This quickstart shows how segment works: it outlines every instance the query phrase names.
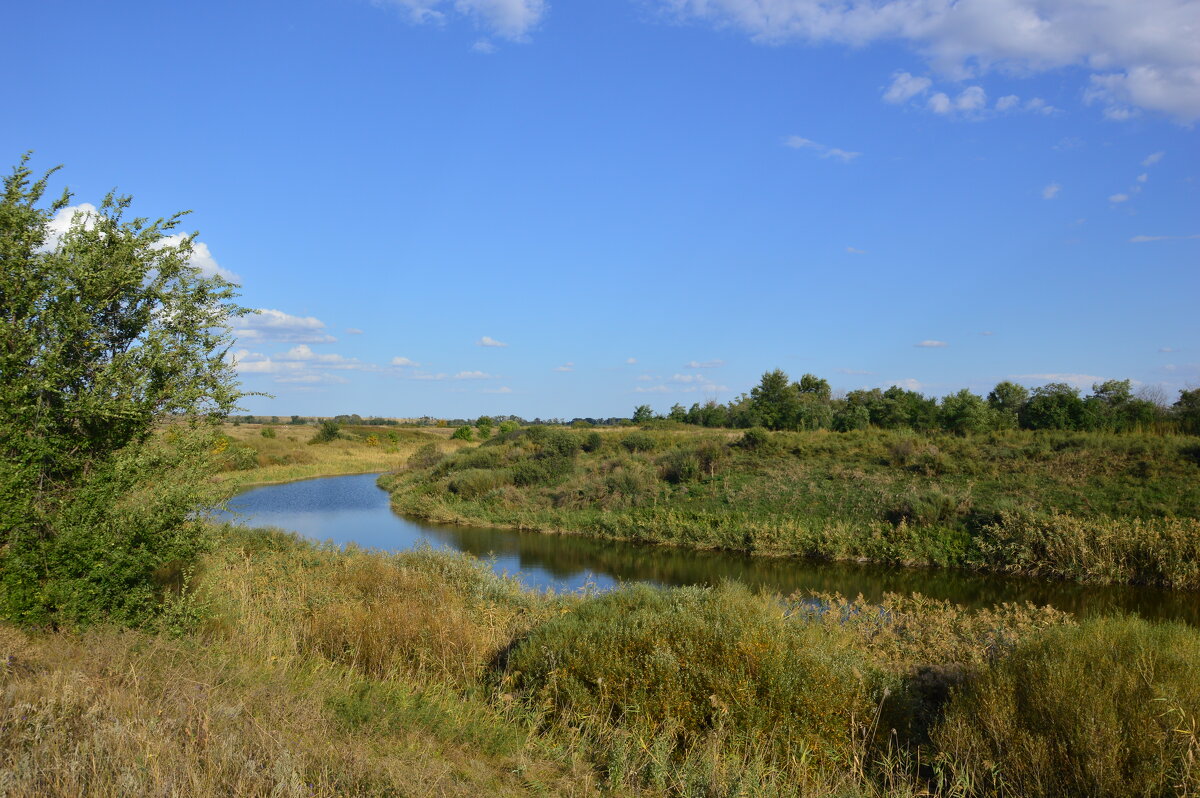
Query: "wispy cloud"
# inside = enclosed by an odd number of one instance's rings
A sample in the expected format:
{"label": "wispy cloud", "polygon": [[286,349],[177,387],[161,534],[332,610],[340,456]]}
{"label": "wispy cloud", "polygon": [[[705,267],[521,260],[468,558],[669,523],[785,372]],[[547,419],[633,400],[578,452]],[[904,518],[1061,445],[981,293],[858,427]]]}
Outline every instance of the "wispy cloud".
{"label": "wispy cloud", "polygon": [[1046,200],[1051,200],[1056,198],[1062,189],[1061,185],[1057,183],[1052,183],[1042,188],[1042,197]]}
{"label": "wispy cloud", "polygon": [[718,359],[712,359],[714,360],[700,361],[692,360],[685,364],[686,368],[702,369],[713,368],[718,368],[725,365],[725,361]]}
{"label": "wispy cloud", "polygon": [[892,82],[884,92],[883,97],[884,101],[894,104],[904,103],[914,97],[926,93],[933,83],[928,77],[915,77],[907,72],[895,72],[892,77]]}
{"label": "wispy cloud", "polygon": [[390,365],[400,367],[419,367],[421,364],[403,356],[398,356],[391,359]]}
{"label": "wispy cloud", "polygon": [[574,370],[574,362],[568,362],[561,365],[554,367],[552,370],[556,372],[570,372]]}
{"label": "wispy cloud", "polygon": [[238,339],[249,342],[260,341],[275,341],[289,343],[326,343],[336,341],[334,337],[325,332],[326,325],[317,318],[296,316],[275,309],[257,309],[237,320],[234,333]]}
{"label": "wispy cloud", "polygon": [[1141,243],[1172,240],[1191,240],[1200,239],[1200,234],[1194,234],[1190,235],[1180,235],[1176,236],[1166,235],[1137,235],[1128,240],[1132,243]]}
{"label": "wispy cloud", "polygon": [[350,327],[345,330],[346,333],[352,335],[360,335],[364,333],[362,329]]}
{"label": "wispy cloud", "polygon": [[507,386],[501,386],[496,388],[484,389],[483,388],[482,393],[491,394],[509,394],[513,393],[512,388]]}
{"label": "wispy cloud", "polygon": [[1142,166],[1147,167],[1154,165],[1161,161],[1165,154],[1165,151],[1158,151],[1147,156],[1141,163]]}
{"label": "wispy cloud", "polygon": [[497,340],[485,335],[475,343],[479,346],[488,347],[507,347],[508,344]]}
{"label": "wispy cloud", "polygon": [[948,346],[947,342],[929,339],[918,342],[913,346],[920,348],[942,348]]}
{"label": "wispy cloud", "polygon": [[626,365],[632,365],[637,364],[638,360],[634,357],[630,357],[625,360]]}
{"label": "wispy cloud", "polygon": [[845,249],[846,252],[850,254],[860,255],[867,254],[866,251],[852,246],[847,246]]}
{"label": "wispy cloud", "polygon": [[375,4],[397,8],[416,24],[429,24],[442,25],[456,16],[465,17],[490,34],[513,41],[524,41],[539,24],[547,12],[547,3],[543,0],[374,0]]}
{"label": "wispy cloud", "polygon": [[1097,383],[1103,382],[1104,378],[1092,375],[1073,373],[1041,373],[1039,374],[1027,374],[1010,376],[1010,379],[1023,379],[1066,383],[1078,387],[1085,387]]}
{"label": "wispy cloud", "polygon": [[1124,193],[1116,193],[1108,197],[1108,201],[1115,204],[1123,203],[1129,200],[1129,196]]}
{"label": "wispy cloud", "polygon": [[873,374],[873,372],[865,370],[845,368],[838,368],[836,371],[845,375],[860,376]]}
{"label": "wispy cloud", "polygon": [[848,163],[860,156],[861,152],[850,151],[840,148],[827,146],[803,137],[793,135],[788,137],[784,141],[785,146],[795,149],[811,149],[823,158],[830,158]]}
{"label": "wispy cloud", "polygon": [[471,371],[461,371],[453,375],[452,379],[457,380],[479,380],[494,379],[496,376],[477,370],[473,370]]}

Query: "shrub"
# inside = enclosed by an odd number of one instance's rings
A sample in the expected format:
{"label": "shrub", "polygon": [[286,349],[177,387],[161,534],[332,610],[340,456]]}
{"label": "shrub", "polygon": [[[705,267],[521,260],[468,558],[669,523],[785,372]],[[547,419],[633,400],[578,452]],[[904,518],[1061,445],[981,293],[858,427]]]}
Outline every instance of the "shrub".
{"label": "shrub", "polygon": [[271,439],[276,438],[277,434],[275,428],[268,426],[261,429],[260,433],[263,438]]}
{"label": "shrub", "polygon": [[643,452],[652,451],[655,447],[655,441],[653,437],[643,432],[633,432],[622,439],[621,444],[624,448],[631,452]]}
{"label": "shrub", "polygon": [[431,468],[439,463],[445,456],[435,443],[428,443],[417,449],[414,453],[410,455],[407,461],[407,467],[410,469],[416,469]]}
{"label": "shrub", "polygon": [[516,422],[510,421],[504,421],[499,424],[498,429],[500,435],[505,436],[517,430],[519,426]]}
{"label": "shrub", "polygon": [[471,441],[473,440],[473,433],[470,426],[465,425],[457,428],[452,435],[451,438],[456,440]]}
{"label": "shrub", "polygon": [[309,442],[311,444],[318,444],[327,443],[336,440],[340,437],[340,426],[337,422],[330,420],[325,420],[320,422],[319,427]]}
{"label": "shrub", "polygon": [[659,461],[660,475],[664,480],[673,484],[678,484],[691,481],[700,477],[703,473],[700,459],[694,450],[676,449],[668,453]]}
{"label": "shrub", "polygon": [[583,451],[591,453],[599,450],[603,443],[602,437],[599,432],[593,431],[586,435],[581,445]]}
{"label": "shrub", "polygon": [[769,449],[772,443],[771,435],[767,429],[763,427],[753,427],[745,431],[742,437],[738,442],[738,446],[750,450],[765,450]]}
{"label": "shrub", "polygon": [[448,484],[448,489],[453,493],[467,499],[474,498],[484,495],[499,487],[513,483],[513,476],[510,471],[502,469],[471,468],[457,472]]}
{"label": "shrub", "polygon": [[573,457],[580,448],[580,440],[578,436],[565,430],[550,430],[541,441],[541,455],[548,457]]}
{"label": "shrub", "polygon": [[728,584],[715,588],[695,587],[665,590],[636,586],[584,601],[571,612],[540,625],[514,647],[507,658],[505,678],[534,704],[554,709],[569,724],[583,723],[592,729],[615,725],[636,729],[648,735],[671,730],[680,754],[715,731],[729,732],[786,756],[811,756],[825,762],[846,761],[856,725],[871,716],[872,700],[864,676],[868,669],[835,629],[785,619],[781,606],[756,597],[743,587]]}
{"label": "shrub", "polygon": [[1195,795],[1200,788],[1200,738],[1200,632],[1174,623],[1152,624],[1133,617],[1107,617],[1084,622],[1081,626],[1053,628],[1021,645],[982,674],[974,684],[951,701],[944,723],[933,733],[944,763],[966,781],[1006,795],[1091,797]]}

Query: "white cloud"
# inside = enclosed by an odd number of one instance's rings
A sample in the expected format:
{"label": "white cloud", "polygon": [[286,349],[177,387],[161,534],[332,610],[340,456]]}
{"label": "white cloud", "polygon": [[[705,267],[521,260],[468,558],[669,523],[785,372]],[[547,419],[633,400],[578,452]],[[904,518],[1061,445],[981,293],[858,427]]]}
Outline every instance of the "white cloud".
{"label": "white cloud", "polygon": [[924,386],[921,382],[914,378],[907,378],[900,380],[888,383],[889,386],[897,386],[912,391],[918,391]]}
{"label": "white cloud", "polygon": [[859,376],[864,375],[869,375],[873,373],[869,371],[856,369],[843,368],[839,368],[835,370],[842,374]]}
{"label": "white cloud", "polygon": [[1200,234],[1195,234],[1191,235],[1181,235],[1177,236],[1161,235],[1156,236],[1144,235],[1138,235],[1128,239],[1132,243],[1141,243],[1170,240],[1191,240],[1200,239]]}
{"label": "white cloud", "polygon": [[948,346],[947,342],[936,340],[924,340],[913,345],[916,347],[921,348],[940,348]]}
{"label": "white cloud", "polygon": [[484,54],[490,54],[495,53],[497,49],[493,43],[485,39],[475,41],[471,48],[473,52]]}
{"label": "white cloud", "polygon": [[986,106],[986,93],[982,87],[978,86],[970,86],[960,93],[955,102],[955,106],[957,110],[968,113],[978,111]]}
{"label": "white cloud", "polygon": [[1128,201],[1129,197],[1127,194],[1122,193],[1118,193],[1112,195],[1107,198],[1112,203],[1122,203]]}
{"label": "white cloud", "polygon": [[[92,203],[82,203],[59,209],[46,225],[46,241],[42,248],[43,251],[50,251],[56,248],[63,237],[73,225],[77,224],[86,229],[93,229],[99,211]],[[188,262],[206,277],[219,276],[230,282],[241,283],[241,278],[230,270],[225,269],[218,264],[206,243],[193,240],[191,253]],[[164,235],[157,243],[155,248],[177,247],[188,237],[183,234]]]}
{"label": "white cloud", "polygon": [[443,24],[453,13],[469,18],[479,27],[494,35],[513,41],[523,41],[541,21],[547,10],[546,0],[452,0],[374,0],[379,5],[387,5],[399,8],[415,23]]}
{"label": "white cloud", "polygon": [[495,378],[494,376],[478,370],[472,371],[461,371],[455,374],[451,379],[460,380],[472,380],[491,379]]}
{"label": "white cloud", "polygon": [[632,365],[638,363],[637,359],[633,357],[630,357],[626,359],[625,363],[629,365]]}
{"label": "white cloud", "polygon": [[951,100],[945,93],[939,92],[930,97],[927,103],[927,108],[935,113],[942,114],[947,114],[952,110],[953,106]]}
{"label": "white cloud", "polygon": [[476,342],[478,346],[489,347],[507,347],[508,344],[494,339],[486,335]]}
{"label": "white cloud", "polygon": [[554,367],[552,370],[556,372],[570,372],[574,370],[574,362],[567,362],[567,363]]}
{"label": "white cloud", "polygon": [[248,341],[273,341],[302,343],[325,343],[337,340],[325,332],[325,324],[314,317],[304,317],[294,316],[274,309],[257,309],[235,321],[235,335],[240,339]]}
{"label": "white cloud", "polygon": [[641,386],[635,387],[634,391],[637,393],[667,393],[672,390],[666,385],[658,385],[649,387]]}
{"label": "white cloud", "polygon": [[710,368],[718,368],[725,365],[725,361],[718,359],[703,361],[692,360],[685,364],[685,368],[697,368],[701,369]]}
{"label": "white cloud", "polygon": [[720,27],[739,29],[761,43],[804,42],[836,42],[854,46],[894,39],[908,42],[940,72],[958,80],[1000,69],[1021,76],[1072,65],[1091,72],[1092,100],[1164,112],[1185,120],[1200,117],[1200,4],[1192,0],[948,0],[657,0],[656,5],[679,17],[703,20]]}
{"label": "white cloud", "polygon": [[818,153],[822,158],[832,158],[847,163],[859,157],[862,153],[827,146],[803,137],[793,135],[788,137],[784,141],[785,146],[795,149],[811,149]]}
{"label": "white cloud", "polygon": [[637,380],[643,382],[648,382],[653,381],[657,379],[661,379],[661,377],[653,377],[647,374],[637,376]]}
{"label": "white cloud", "polygon": [[1026,374],[1013,376],[1009,379],[1022,379],[1039,380],[1047,382],[1060,382],[1079,387],[1089,386],[1093,384],[1103,382],[1104,378],[1092,375],[1069,373],[1044,373],[1042,374]]}
{"label": "white cloud", "polygon": [[1164,156],[1166,152],[1158,151],[1146,157],[1141,163],[1141,166],[1148,167],[1158,163]]}
{"label": "white cloud", "polygon": [[1042,193],[1043,199],[1050,200],[1055,198],[1061,190],[1062,186],[1056,183],[1052,183],[1043,188]]}
{"label": "white cloud", "polygon": [[[198,269],[205,276],[219,276],[230,282],[241,284],[241,278],[236,274],[220,266],[212,255],[206,243],[199,241],[193,241],[189,264]],[[158,243],[159,247],[179,246],[186,237],[182,234],[163,236]]]}
{"label": "white cloud", "polygon": [[510,394],[513,392],[511,388],[507,386],[500,386],[500,387],[489,389],[485,389],[481,392],[489,394]]}
{"label": "white cloud", "polygon": [[866,251],[852,246],[847,246],[845,249],[846,253],[859,255],[866,254]]}
{"label": "white cloud", "polygon": [[301,362],[311,367],[354,370],[373,370],[377,368],[372,364],[364,363],[354,358],[348,358],[336,353],[318,353],[314,351],[306,344],[300,344],[278,356],[278,360]]}
{"label": "white cloud", "polygon": [[1020,99],[1017,95],[1007,95],[998,99],[995,104],[995,109],[999,112],[1005,112],[1019,105]]}
{"label": "white cloud", "polygon": [[305,373],[307,374],[289,375],[285,375],[274,378],[274,382],[279,383],[318,384],[322,383],[327,384],[344,384],[349,381],[344,378],[335,374],[325,373]]}
{"label": "white cloud", "polygon": [[301,371],[304,369],[304,364],[297,362],[284,362],[273,360],[267,355],[245,349],[241,349],[230,353],[227,357],[240,374],[276,374]]}
{"label": "white cloud", "polygon": [[1142,173],[1136,178],[1139,183],[1146,183],[1148,180],[1148,173]]}
{"label": "white cloud", "polygon": [[1048,116],[1055,113],[1059,110],[1039,97],[1034,97],[1027,102],[1024,109],[1028,112],[1037,113]]}
{"label": "white cloud", "polygon": [[348,334],[353,335],[360,335],[364,333],[363,329],[355,328],[348,328],[344,331]]}
{"label": "white cloud", "polygon": [[670,381],[676,383],[701,383],[710,381],[703,375],[699,374],[692,375],[688,374],[680,374],[676,373],[670,379]]}
{"label": "white cloud", "polygon": [[892,82],[883,95],[883,99],[887,102],[895,104],[903,103],[914,97],[927,91],[933,82],[928,77],[915,77],[907,72],[897,72],[893,74]]}
{"label": "white cloud", "polygon": [[390,365],[401,367],[418,367],[420,364],[406,357],[400,356],[396,356],[390,361]]}
{"label": "white cloud", "polygon": [[420,381],[440,381],[446,379],[447,375],[444,373],[414,372],[405,378]]}

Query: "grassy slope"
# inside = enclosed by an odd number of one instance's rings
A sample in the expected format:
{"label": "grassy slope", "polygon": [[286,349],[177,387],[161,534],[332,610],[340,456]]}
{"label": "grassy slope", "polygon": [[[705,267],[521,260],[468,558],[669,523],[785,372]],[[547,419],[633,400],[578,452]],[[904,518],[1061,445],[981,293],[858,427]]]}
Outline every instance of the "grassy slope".
{"label": "grassy slope", "polygon": [[[325,476],[390,471],[401,467],[414,450],[432,441],[445,451],[455,451],[463,442],[450,439],[451,429],[356,426],[343,428],[340,439],[327,443],[309,445],[316,428],[309,426],[239,424],[226,423],[223,432],[229,439],[226,459],[227,469],[218,477],[232,486],[279,483]],[[276,437],[263,437],[262,430],[273,429]]]}
{"label": "grassy slope", "polygon": [[[411,469],[385,480],[399,511],[435,520],[572,532],[611,538],[778,555],[799,555],[911,564],[964,566],[1099,582],[1143,582],[1200,589],[1200,441],[1191,437],[1013,432],[967,438],[887,432],[773,434],[759,450],[742,449],[729,434],[689,430],[604,431],[597,451],[554,457],[551,450],[562,444],[533,441],[526,432],[460,453],[431,467]],[[649,451],[629,451],[624,444],[634,434]],[[581,443],[587,433],[549,431],[549,436],[568,435]]]}

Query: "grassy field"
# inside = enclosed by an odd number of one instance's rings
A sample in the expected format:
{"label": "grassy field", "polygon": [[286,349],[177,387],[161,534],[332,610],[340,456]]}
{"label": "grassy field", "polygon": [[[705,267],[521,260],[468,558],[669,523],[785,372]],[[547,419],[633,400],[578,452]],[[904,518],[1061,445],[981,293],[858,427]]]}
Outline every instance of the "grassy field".
{"label": "grassy field", "polygon": [[1200,588],[1200,439],[1187,436],[1013,431],[968,437],[870,430],[850,433],[716,433],[693,429],[577,431],[533,428],[514,432],[444,458],[431,450],[410,460],[410,469],[384,479],[398,511],[431,520],[584,534],[607,538],[774,555],[794,555],[915,565],[958,566],[1088,582],[1147,584],[1186,589]]}
{"label": "grassy field", "polygon": [[225,436],[224,469],[218,478],[233,486],[280,483],[323,476],[391,471],[402,467],[413,452],[422,446],[433,443],[442,451],[450,452],[467,444],[450,438],[452,429],[431,427],[411,428],[368,426],[350,426],[342,428],[336,440],[310,444],[316,431],[314,426],[247,424],[225,423],[223,430]]}
{"label": "grassy field", "polygon": [[261,795],[266,796],[419,795],[874,796],[1195,796],[1199,788],[1197,723],[1200,713],[1200,633],[1187,627],[1114,617],[1080,624],[1053,610],[1008,605],[978,612],[916,597],[889,596],[882,609],[828,596],[822,612],[809,600],[753,594],[735,585],[667,590],[638,587],[601,595],[550,595],[527,592],[467,556],[419,551],[390,555],[317,546],[280,533],[225,528],[194,578],[192,594],[172,601],[160,634],[99,628],[81,632],[31,633],[0,626],[0,795]]}

